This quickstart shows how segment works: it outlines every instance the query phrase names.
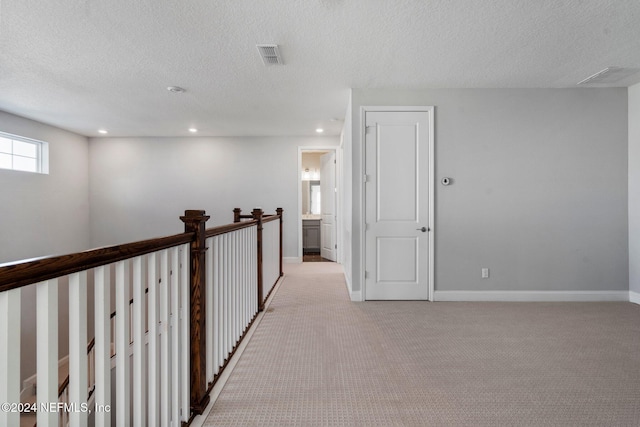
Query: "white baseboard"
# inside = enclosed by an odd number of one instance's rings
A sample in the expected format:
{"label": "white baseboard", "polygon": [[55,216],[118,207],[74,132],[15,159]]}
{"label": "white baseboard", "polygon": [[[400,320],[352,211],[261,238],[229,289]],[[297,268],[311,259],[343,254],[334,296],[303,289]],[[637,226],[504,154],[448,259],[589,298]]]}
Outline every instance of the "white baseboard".
{"label": "white baseboard", "polygon": [[359,302],[363,301],[362,292],[360,291],[352,291],[352,283],[350,278],[345,272],[344,277],[347,288],[347,290],[350,296],[350,300],[353,302]]}
{"label": "white baseboard", "polygon": [[302,263],[302,258],[300,257],[283,257],[283,262],[286,263]]}
{"label": "white baseboard", "polygon": [[350,298],[352,302],[359,302],[363,301],[362,296],[362,292],[360,291],[353,291],[351,292],[350,293]]}
{"label": "white baseboard", "polygon": [[640,304],[640,293],[632,291],[629,291],[629,302],[635,303],[636,304]]}
{"label": "white baseboard", "polygon": [[499,302],[503,301],[524,302],[593,302],[616,301],[630,301],[630,293],[626,291],[435,291],[433,301],[492,301]]}

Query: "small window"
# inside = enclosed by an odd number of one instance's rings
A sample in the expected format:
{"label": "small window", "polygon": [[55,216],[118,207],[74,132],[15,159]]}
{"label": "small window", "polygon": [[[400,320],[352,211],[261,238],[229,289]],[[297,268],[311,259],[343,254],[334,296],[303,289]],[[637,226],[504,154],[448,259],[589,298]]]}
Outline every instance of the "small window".
{"label": "small window", "polygon": [[0,132],[0,168],[21,171],[48,174],[48,143]]}

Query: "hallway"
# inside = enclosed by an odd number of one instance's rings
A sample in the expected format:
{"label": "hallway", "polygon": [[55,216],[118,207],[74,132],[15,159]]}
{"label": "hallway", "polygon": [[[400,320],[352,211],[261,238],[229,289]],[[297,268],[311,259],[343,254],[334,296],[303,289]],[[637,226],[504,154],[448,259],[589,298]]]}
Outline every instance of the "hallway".
{"label": "hallway", "polygon": [[640,420],[640,306],[628,303],[504,303],[350,302],[340,265],[332,263],[286,264],[285,278],[217,400],[205,424],[211,426],[393,426],[597,425],[638,426]]}

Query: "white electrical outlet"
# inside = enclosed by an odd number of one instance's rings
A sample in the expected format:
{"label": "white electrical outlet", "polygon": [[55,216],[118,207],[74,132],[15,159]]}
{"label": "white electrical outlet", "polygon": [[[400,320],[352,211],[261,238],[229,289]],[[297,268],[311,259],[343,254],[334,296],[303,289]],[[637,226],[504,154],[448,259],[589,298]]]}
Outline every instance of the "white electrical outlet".
{"label": "white electrical outlet", "polygon": [[484,279],[489,278],[489,268],[482,268],[481,271],[481,277]]}

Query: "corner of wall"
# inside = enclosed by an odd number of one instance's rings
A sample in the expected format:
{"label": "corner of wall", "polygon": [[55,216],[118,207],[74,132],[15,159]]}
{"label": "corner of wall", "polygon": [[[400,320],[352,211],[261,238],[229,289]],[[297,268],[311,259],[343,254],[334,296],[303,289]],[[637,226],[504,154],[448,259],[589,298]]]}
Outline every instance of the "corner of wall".
{"label": "corner of wall", "polygon": [[640,201],[635,197],[631,197],[640,191],[640,83],[628,88],[628,227],[629,263],[629,282],[630,300],[634,297],[637,304],[640,296]]}

